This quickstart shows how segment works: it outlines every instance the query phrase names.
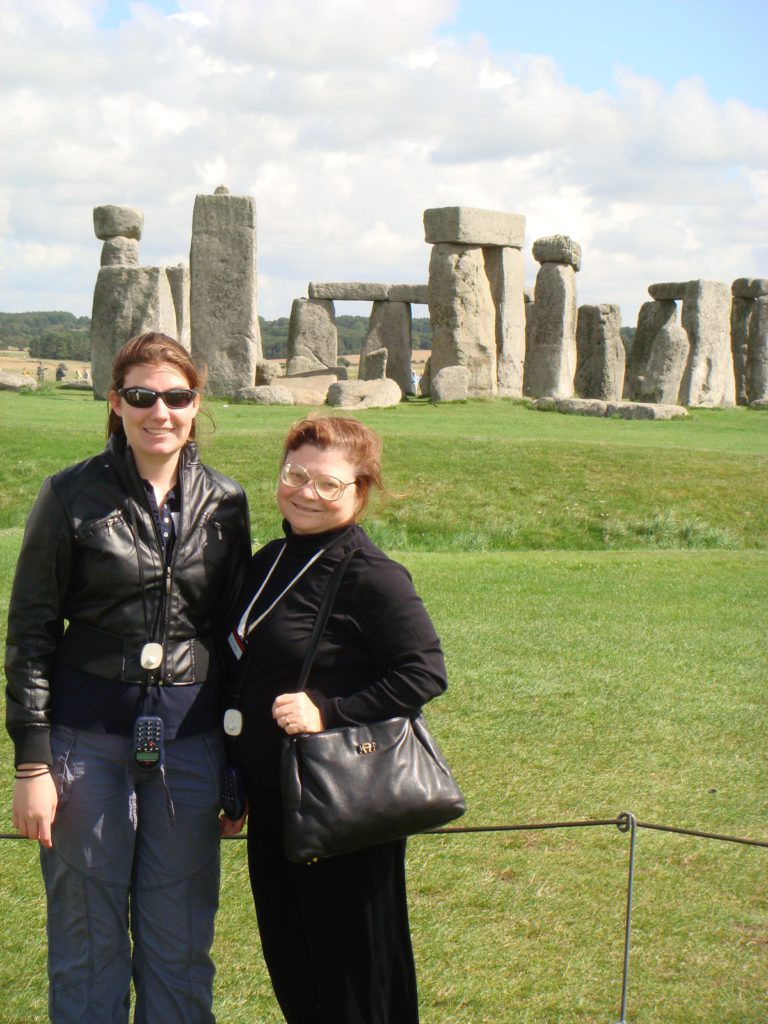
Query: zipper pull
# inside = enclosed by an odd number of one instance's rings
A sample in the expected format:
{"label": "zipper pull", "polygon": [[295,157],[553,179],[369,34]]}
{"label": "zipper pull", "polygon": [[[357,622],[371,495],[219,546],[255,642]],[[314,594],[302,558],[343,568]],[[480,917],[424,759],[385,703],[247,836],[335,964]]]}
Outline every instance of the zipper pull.
{"label": "zipper pull", "polygon": [[214,520],[212,524],[217,533],[219,541],[223,540],[222,533],[222,528],[219,522]]}
{"label": "zipper pull", "polygon": [[168,596],[171,592],[171,568],[169,565],[166,569],[165,591]]}

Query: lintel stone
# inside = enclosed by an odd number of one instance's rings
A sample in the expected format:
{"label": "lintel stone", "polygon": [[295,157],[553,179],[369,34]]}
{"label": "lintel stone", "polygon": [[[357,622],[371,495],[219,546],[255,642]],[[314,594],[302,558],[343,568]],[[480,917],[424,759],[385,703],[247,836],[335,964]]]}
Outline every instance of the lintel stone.
{"label": "lintel stone", "polygon": [[732,284],[731,291],[733,297],[748,299],[754,299],[768,295],[768,279],[755,279],[743,278],[734,280]]}
{"label": "lintel stone", "polygon": [[130,207],[111,205],[96,206],[93,211],[94,230],[97,238],[104,241],[111,238],[119,236],[140,240],[142,235],[144,220],[143,214],[140,210]]}
{"label": "lintel stone", "polygon": [[389,298],[390,284],[375,282],[310,282],[308,288],[308,298],[313,299],[320,299],[346,301],[381,301]]}
{"label": "lintel stone", "polygon": [[550,263],[557,263],[572,266],[577,273],[581,267],[582,254],[580,245],[568,236],[557,234],[540,238],[533,243],[532,252],[534,258],[539,264]]}
{"label": "lintel stone", "polygon": [[656,301],[680,300],[685,299],[688,282],[671,282],[669,283],[659,283],[649,285],[648,290],[649,295]]}
{"label": "lintel stone", "polygon": [[521,249],[524,245],[525,217],[519,214],[466,207],[427,208],[424,212],[425,241],[430,244],[446,243],[460,245],[489,246],[508,246]]}
{"label": "lintel stone", "polygon": [[400,285],[390,285],[388,297],[390,301],[396,301],[407,302],[413,304],[428,304],[428,284],[416,285],[400,284]]}

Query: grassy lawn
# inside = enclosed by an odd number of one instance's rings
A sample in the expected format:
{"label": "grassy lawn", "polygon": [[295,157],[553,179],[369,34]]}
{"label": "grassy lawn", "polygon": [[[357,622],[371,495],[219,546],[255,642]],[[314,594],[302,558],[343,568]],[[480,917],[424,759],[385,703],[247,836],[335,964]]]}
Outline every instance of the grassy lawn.
{"label": "grassy lawn", "polygon": [[[360,415],[384,435],[388,486],[400,496],[375,505],[367,523],[374,538],[408,566],[443,639],[451,682],[448,694],[429,709],[429,718],[468,798],[467,825],[612,818],[625,809],[646,821],[768,840],[765,737],[765,598],[768,579],[768,415],[741,410],[696,412],[689,420],[659,423],[583,419],[543,413],[502,401],[435,408],[419,401]],[[412,918],[424,1024],[539,1022],[602,1024],[618,1020],[629,838],[610,825],[596,828],[414,838],[408,846]],[[768,850],[642,830],[638,834],[634,927],[627,1020],[633,1024],[742,1024],[767,1020]],[[42,476],[97,449],[103,429],[104,406],[80,395],[0,396],[0,613],[2,623],[23,520]],[[34,844],[8,841],[1,843],[0,1022],[45,1020],[43,910]],[[227,1024],[279,1021],[260,954],[248,887],[244,843],[224,844],[224,881],[216,944],[218,1017]],[[271,505],[281,437],[298,410],[214,405],[216,432],[205,431],[205,458],[247,485],[255,538],[260,544],[280,527]],[[0,782],[0,831],[10,831],[9,772]]]}

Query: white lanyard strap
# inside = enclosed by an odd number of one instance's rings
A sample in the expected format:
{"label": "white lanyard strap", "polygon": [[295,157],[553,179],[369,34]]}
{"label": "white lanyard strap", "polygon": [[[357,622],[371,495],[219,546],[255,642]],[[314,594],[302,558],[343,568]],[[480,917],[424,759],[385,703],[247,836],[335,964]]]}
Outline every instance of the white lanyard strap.
{"label": "white lanyard strap", "polygon": [[286,586],[265,611],[260,614],[252,623],[248,624],[248,618],[252,609],[264,590],[279,562],[286,548],[286,544],[284,543],[261,585],[252,600],[247,607],[237,627],[237,635],[242,641],[255,630],[255,629],[288,592],[309,569],[327,550],[327,546],[319,549]]}

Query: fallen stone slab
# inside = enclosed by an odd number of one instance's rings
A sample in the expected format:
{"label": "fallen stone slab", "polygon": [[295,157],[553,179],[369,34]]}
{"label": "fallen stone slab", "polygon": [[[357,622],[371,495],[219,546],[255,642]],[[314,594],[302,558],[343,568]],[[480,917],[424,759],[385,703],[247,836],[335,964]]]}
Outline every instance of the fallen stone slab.
{"label": "fallen stone slab", "polygon": [[688,417],[688,411],[684,406],[672,404],[623,402],[621,403],[607,403],[606,416],[616,416],[623,419],[644,420],[667,420]]}
{"label": "fallen stone slab", "polygon": [[768,409],[768,399],[757,399],[751,402],[750,401],[748,408],[755,410],[764,410]]}
{"label": "fallen stone slab", "polygon": [[294,404],[305,406],[320,406],[325,404],[329,388],[339,380],[336,374],[327,371],[323,374],[312,373],[305,376],[291,376],[275,378],[272,385],[288,391],[293,397]]}
{"label": "fallen stone slab", "polygon": [[94,231],[98,239],[105,241],[119,235],[130,239],[140,240],[142,236],[144,221],[143,213],[137,209],[125,206],[109,205],[103,205],[94,208],[93,213]]}
{"label": "fallen stone slab", "polygon": [[747,278],[735,279],[731,287],[731,292],[734,297],[746,299],[754,299],[768,295],[768,279],[757,278],[753,279]]}
{"label": "fallen stone slab", "polygon": [[93,385],[89,382],[81,380],[77,380],[73,381],[68,381],[58,385],[59,389],[88,392],[93,392]]}
{"label": "fallen stone slab", "polygon": [[541,264],[546,263],[556,263],[571,266],[578,272],[581,267],[582,254],[580,245],[568,236],[558,234],[540,238],[533,243],[532,252],[534,259]]}
{"label": "fallen stone slab", "polygon": [[0,370],[0,390],[11,391],[19,391],[23,389],[32,390],[36,390],[38,385],[36,380],[31,376],[19,373],[15,373],[10,371]]}
{"label": "fallen stone slab", "polygon": [[388,297],[389,301],[396,301],[407,302],[413,304],[428,304],[428,284],[415,285],[400,284],[398,285],[390,285]]}
{"label": "fallen stone slab", "polygon": [[430,397],[433,402],[447,402],[466,401],[468,397],[470,377],[468,369],[464,366],[445,366],[435,374],[431,381],[431,392]]}
{"label": "fallen stone slab", "polygon": [[385,300],[389,298],[390,284],[375,282],[310,282],[308,288],[308,298],[313,299],[318,299],[348,301],[368,301]]}
{"label": "fallen stone slab", "polygon": [[684,418],[688,416],[687,410],[680,405],[627,402],[604,402],[594,399],[544,397],[534,401],[531,406],[540,411],[579,415],[598,416],[615,416],[625,419],[652,420],[667,420],[675,418]]}
{"label": "fallen stone slab", "polygon": [[263,405],[294,405],[294,398],[290,391],[280,386],[268,385],[260,385],[241,388],[236,394],[237,401]]}
{"label": "fallen stone slab", "polygon": [[518,214],[467,207],[455,207],[433,208],[425,210],[423,218],[425,233],[425,241],[430,244],[446,243],[460,245],[491,246],[510,246],[521,249],[524,245],[525,227],[525,217]]}
{"label": "fallen stone slab", "polygon": [[596,399],[565,398],[543,397],[532,401],[531,406],[539,411],[553,411],[567,414],[602,417],[606,415],[607,404],[603,401]]}
{"label": "fallen stone slab", "polygon": [[654,300],[660,301],[669,300],[681,300],[685,298],[686,290],[688,286],[688,282],[674,282],[670,283],[659,283],[649,285],[648,292]]}
{"label": "fallen stone slab", "polygon": [[343,408],[383,408],[397,406],[402,399],[403,395],[399,385],[389,378],[369,381],[350,381],[333,383],[329,388],[326,401],[329,406]]}
{"label": "fallen stone slab", "polygon": [[332,375],[338,380],[348,380],[348,374],[347,368],[343,366],[328,367],[324,366],[318,368],[314,365],[313,368],[302,370],[288,374],[285,379],[324,377]]}

